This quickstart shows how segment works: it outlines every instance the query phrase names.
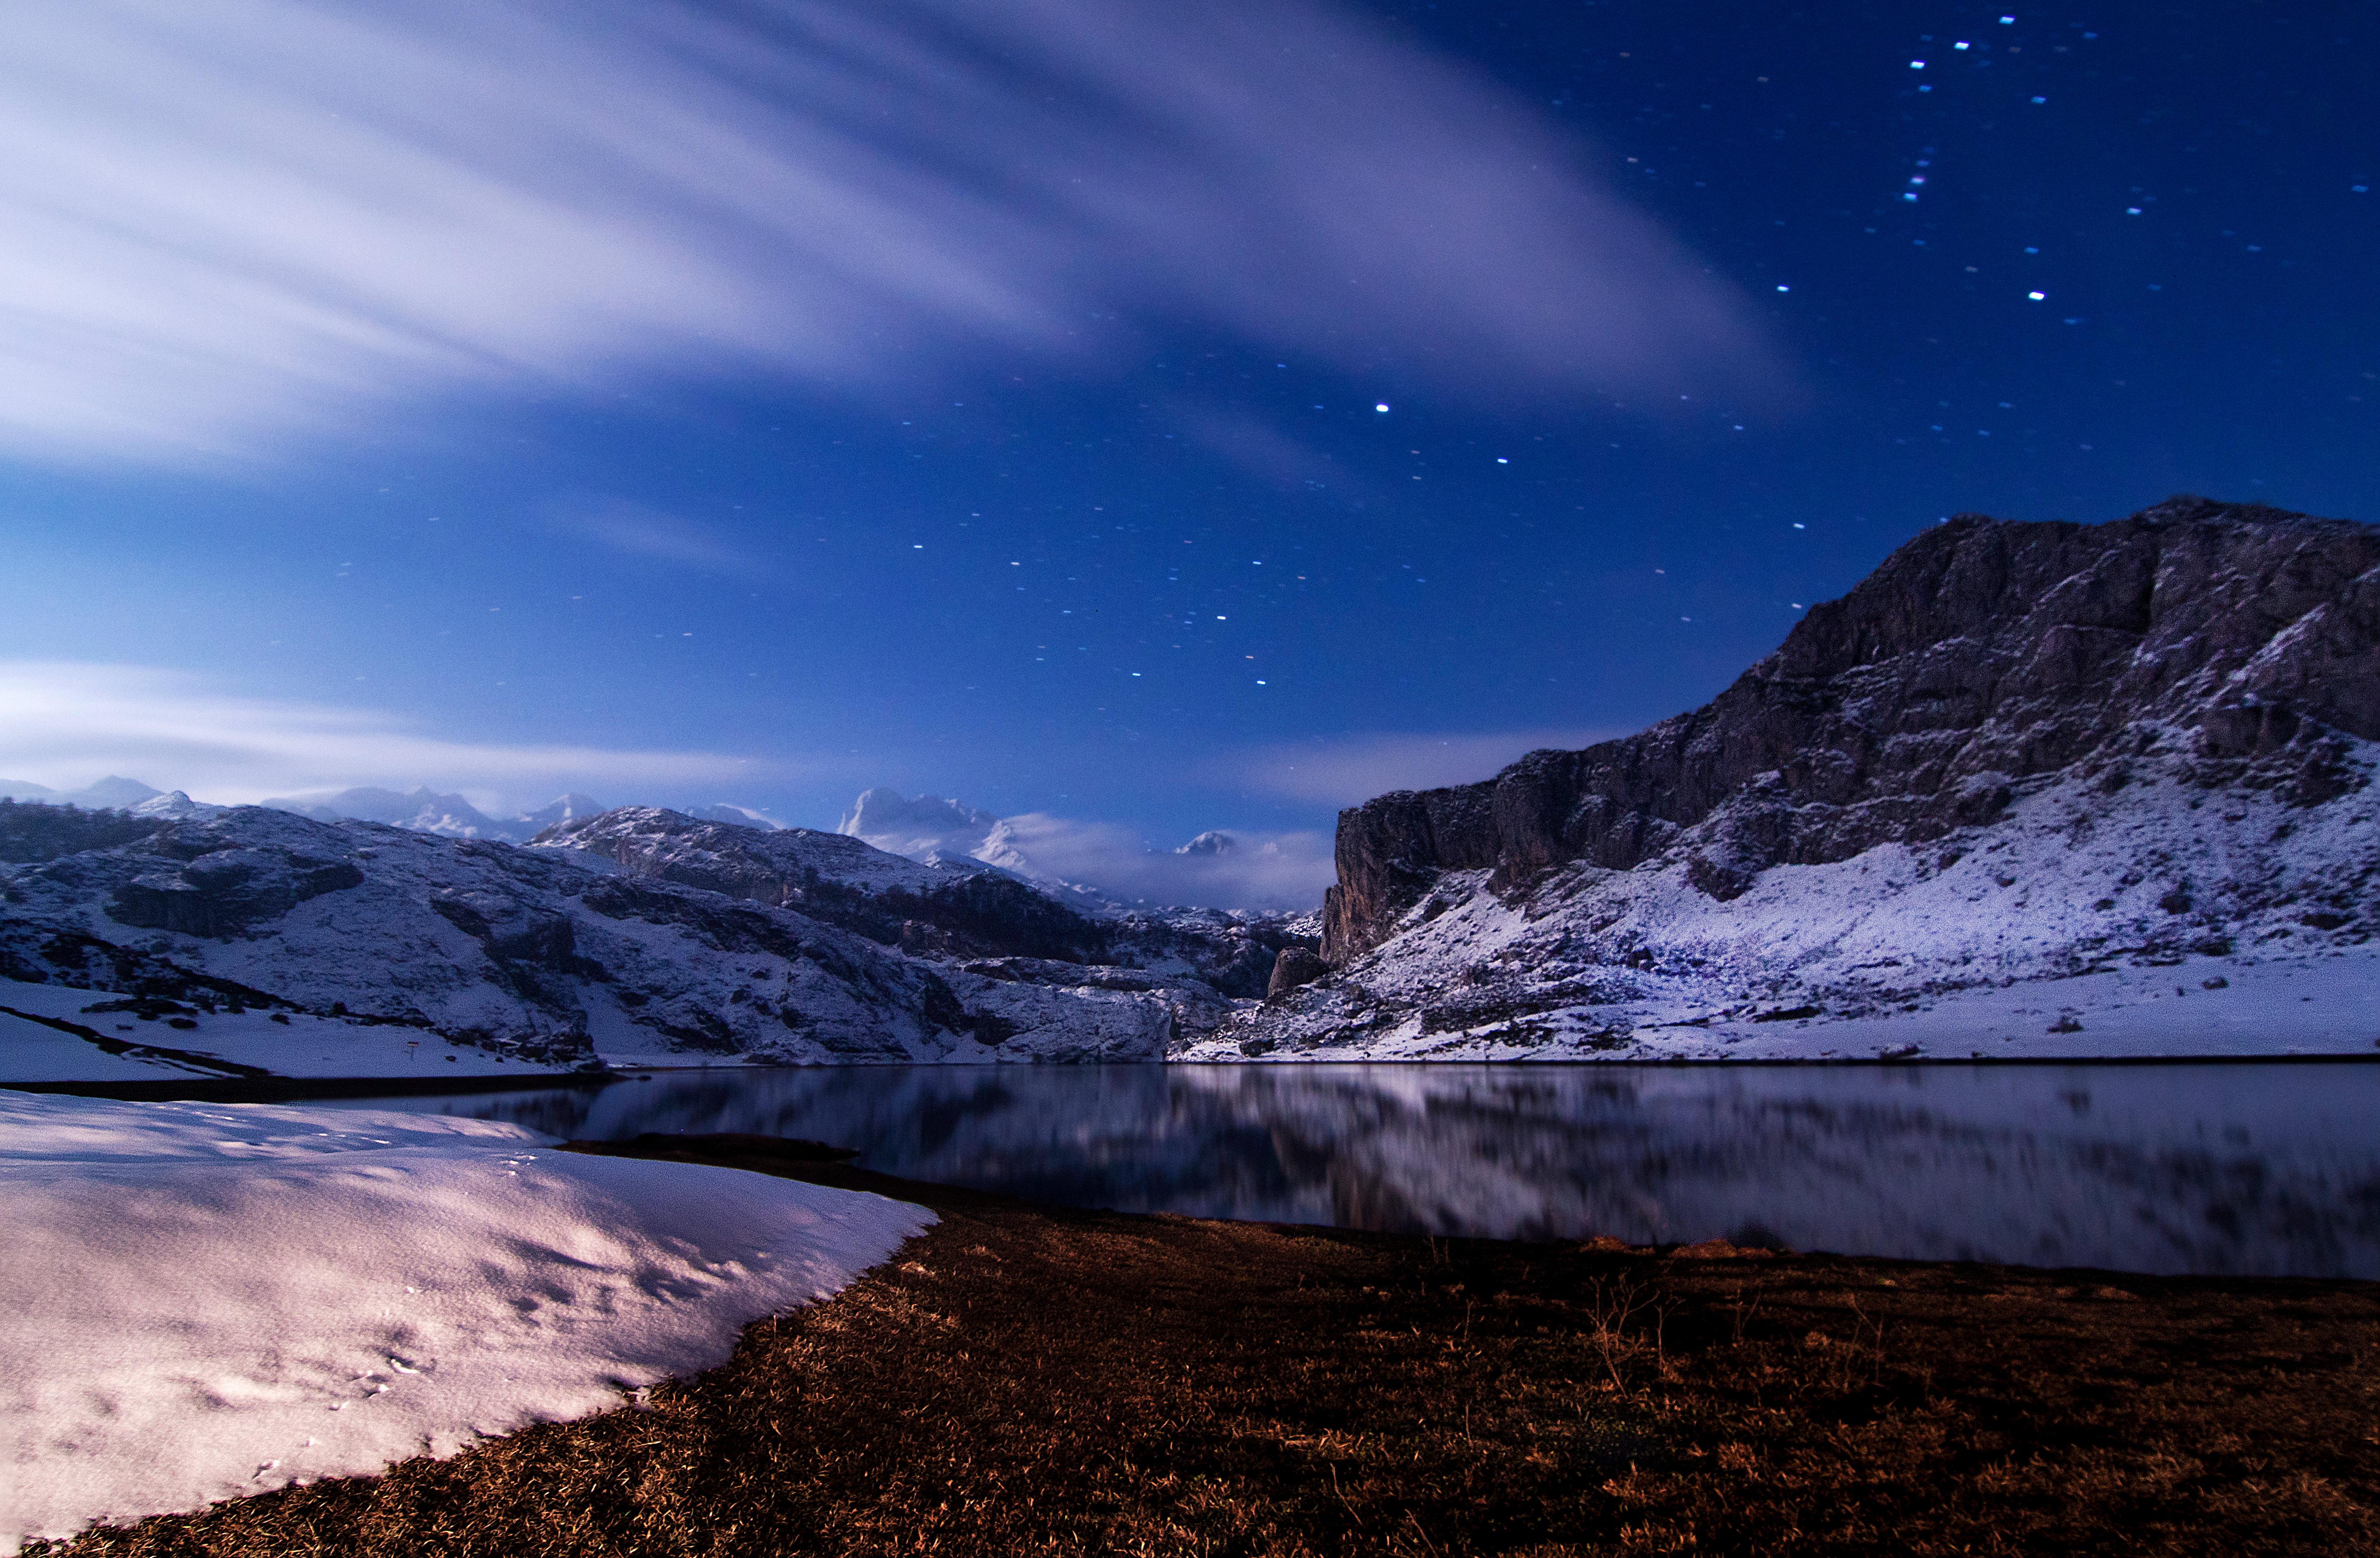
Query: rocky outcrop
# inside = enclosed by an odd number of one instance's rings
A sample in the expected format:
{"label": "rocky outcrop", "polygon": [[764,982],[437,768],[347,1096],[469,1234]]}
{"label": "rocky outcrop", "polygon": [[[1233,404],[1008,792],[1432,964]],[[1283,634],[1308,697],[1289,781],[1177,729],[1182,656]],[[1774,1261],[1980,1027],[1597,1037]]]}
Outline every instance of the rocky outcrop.
{"label": "rocky outcrop", "polygon": [[1910,541],[1845,598],[1813,608],[1779,648],[1708,704],[1629,737],[1577,751],[1536,751],[1481,785],[1386,795],[1342,814],[1323,928],[1323,956],[1341,968],[1381,943],[1449,871],[1485,870],[1494,890],[1510,894],[1572,862],[1623,870],[1682,851],[1691,882],[1715,902],[1737,898],[1773,866],[1846,861],[1887,841],[1917,846],[1994,822],[2030,781],[2062,773],[2120,789],[2136,761],[2181,757],[2193,783],[2262,790],[2297,806],[2319,806],[2363,782],[2346,738],[2380,739],[2380,529],[2185,496],[2111,524],[2011,523],[1962,515]]}
{"label": "rocky outcrop", "polygon": [[1281,996],[1330,973],[1330,965],[1316,952],[1304,947],[1286,947],[1278,954],[1265,993],[1269,999]]}
{"label": "rocky outcrop", "polygon": [[309,856],[285,850],[232,849],[213,851],[168,869],[145,873],[116,886],[109,900],[109,916],[122,924],[214,939],[228,939],[261,921],[277,919],[309,899],[362,884],[363,875],[352,860]]}

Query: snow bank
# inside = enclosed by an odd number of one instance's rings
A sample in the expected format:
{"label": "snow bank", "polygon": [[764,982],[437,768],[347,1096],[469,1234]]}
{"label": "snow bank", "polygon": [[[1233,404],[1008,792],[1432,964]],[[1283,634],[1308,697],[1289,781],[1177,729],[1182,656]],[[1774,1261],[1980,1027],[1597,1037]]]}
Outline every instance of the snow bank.
{"label": "snow bank", "polygon": [[0,1553],[99,1521],[120,1522],[322,1477],[370,1473],[419,1454],[452,1455],[476,1438],[617,1406],[621,1391],[722,1362],[747,1321],[832,1294],[934,1219],[914,1205],[735,1171],[549,1152],[550,1139],[511,1125],[437,1116],[255,1106],[124,1103],[0,1092],[0,1225],[6,1225],[11,1281],[0,1292]]}

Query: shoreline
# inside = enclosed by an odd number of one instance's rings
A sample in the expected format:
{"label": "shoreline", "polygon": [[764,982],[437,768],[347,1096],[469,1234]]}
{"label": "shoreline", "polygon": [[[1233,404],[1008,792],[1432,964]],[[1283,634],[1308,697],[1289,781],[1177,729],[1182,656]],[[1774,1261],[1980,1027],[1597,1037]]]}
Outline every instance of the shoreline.
{"label": "shoreline", "polygon": [[2343,1280],[2180,1277],[1778,1253],[1723,1245],[1630,1248],[1609,1239],[1527,1244],[1079,1211],[892,1178],[820,1160],[817,1148],[754,1137],[675,1137],[572,1150],[713,1164],[890,1195],[930,1207],[942,1221],[832,1299],[748,1326],[728,1364],[624,1399],[621,1409],[484,1441],[455,1456],[261,1495],[27,1551],[57,1555],[367,1553],[1238,1552],[1261,1554],[1676,1552],[1925,1554],[1975,1551],[2338,1552],[2380,1545],[2380,1440],[2371,1433],[2369,1384],[2380,1284]]}
{"label": "shoreline", "polygon": [[1510,1057],[1498,1059],[1342,1058],[953,1062],[863,1061],[825,1065],[796,1063],[688,1066],[641,1065],[596,1073],[583,1071],[427,1078],[350,1077],[328,1077],[197,1078],[187,1080],[0,1080],[0,1089],[139,1102],[174,1102],[297,1103],[317,1099],[368,1097],[435,1097],[521,1090],[597,1089],[646,1075],[683,1076],[783,1071],[887,1070],[906,1067],[990,1072],[1020,1065],[1058,1068],[1133,1067],[1230,1070],[1334,1066],[1389,1069],[1399,1067],[1682,1071],[1762,1069],[1837,1069],[2148,1067],[2380,1065],[2380,1049],[2370,1053],[2087,1056],[1866,1056],[1812,1058],[1717,1058],[1665,1057],[1610,1059]]}

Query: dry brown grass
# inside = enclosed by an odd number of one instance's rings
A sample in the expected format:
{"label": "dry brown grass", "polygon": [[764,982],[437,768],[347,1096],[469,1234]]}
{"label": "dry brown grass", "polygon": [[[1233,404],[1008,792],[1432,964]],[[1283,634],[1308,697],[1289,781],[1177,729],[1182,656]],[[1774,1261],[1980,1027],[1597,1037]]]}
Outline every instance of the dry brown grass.
{"label": "dry brown grass", "polygon": [[791,1160],[745,1140],[716,1138],[629,1148],[887,1190],[933,1205],[942,1223],[832,1302],[750,1328],[731,1362],[604,1417],[519,1433],[462,1455],[88,1535],[56,1552],[94,1554],[951,1554],[2216,1553],[2380,1553],[2380,1287],[2344,1283],[2168,1280],[1944,1265],[1449,1241],[1057,1211]]}

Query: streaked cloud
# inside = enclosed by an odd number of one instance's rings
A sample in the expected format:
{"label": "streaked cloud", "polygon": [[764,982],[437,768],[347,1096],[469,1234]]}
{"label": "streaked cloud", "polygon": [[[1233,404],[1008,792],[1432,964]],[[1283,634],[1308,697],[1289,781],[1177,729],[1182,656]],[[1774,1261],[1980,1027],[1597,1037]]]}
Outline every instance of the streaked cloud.
{"label": "streaked cloud", "polygon": [[1576,750],[1628,733],[1611,728],[1548,728],[1497,733],[1449,735],[1390,733],[1359,734],[1253,749],[1218,758],[1202,771],[1207,779],[1289,798],[1349,806],[1390,791],[1425,789],[1487,780],[1528,751],[1544,749]]}
{"label": "streaked cloud", "polygon": [[757,559],[717,529],[682,517],[624,499],[605,497],[557,500],[544,510],[552,529],[567,539],[594,544],[632,558],[658,560],[704,571],[746,574],[758,566]]}
{"label": "streaked cloud", "polygon": [[783,777],[789,767],[715,753],[615,749],[552,744],[499,745],[454,740],[381,711],[254,698],[225,690],[193,676],[142,666],[19,661],[0,663],[0,774],[60,788],[74,788],[105,773],[128,774],[219,803],[252,802],[274,796],[370,785],[407,790],[426,781],[464,792],[483,808],[541,802],[565,790],[652,791]]}
{"label": "streaked cloud", "polygon": [[1184,402],[1173,408],[1171,419],[1190,441],[1220,455],[1260,481],[1284,488],[1310,487],[1332,489],[1342,500],[1365,491],[1369,485],[1326,452],[1296,440],[1268,421],[1244,410]]}
{"label": "streaked cloud", "polygon": [[258,453],[422,396],[597,390],[624,379],[766,371],[832,391],[867,394],[974,355],[1029,353],[1094,368],[1127,358],[1148,325],[1196,320],[1342,368],[1506,396],[1759,382],[1776,371],[1734,293],[1582,164],[1578,150],[1525,102],[1371,19],[1318,0],[768,0],[710,7],[647,0],[401,0],[362,8],[303,0],[30,0],[10,9],[0,76],[0,447],[38,457],[201,459]]}

